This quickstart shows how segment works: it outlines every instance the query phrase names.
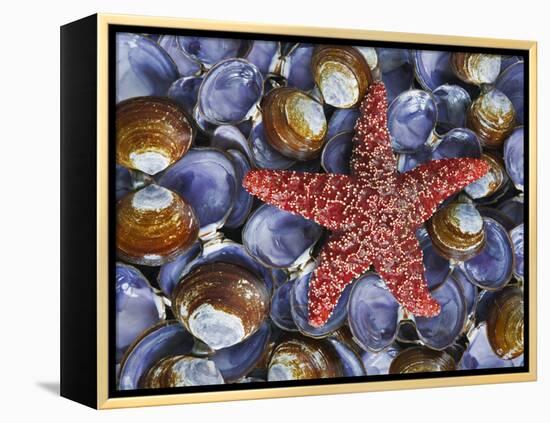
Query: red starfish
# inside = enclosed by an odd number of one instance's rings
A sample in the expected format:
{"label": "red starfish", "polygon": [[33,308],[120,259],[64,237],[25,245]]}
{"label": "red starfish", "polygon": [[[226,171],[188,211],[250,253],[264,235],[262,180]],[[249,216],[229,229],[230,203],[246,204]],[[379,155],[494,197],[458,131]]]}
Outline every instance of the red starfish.
{"label": "red starfish", "polygon": [[423,254],[415,235],[416,229],[431,216],[442,201],[482,176],[488,171],[488,166],[483,160],[468,158],[447,159],[431,161],[405,173],[398,173],[387,127],[387,99],[384,84],[379,82],[372,85],[360,108],[360,115],[355,127],[354,145],[350,166],[352,175],[306,173],[291,171],[253,170],[246,175],[242,185],[250,192],[265,202],[312,220],[333,231],[320,253],[320,259],[309,284],[308,309],[310,325],[322,326],[329,318],[345,286],[365,272],[373,265],[399,303],[416,316],[434,316],[440,313],[440,305],[431,297],[424,277]]}

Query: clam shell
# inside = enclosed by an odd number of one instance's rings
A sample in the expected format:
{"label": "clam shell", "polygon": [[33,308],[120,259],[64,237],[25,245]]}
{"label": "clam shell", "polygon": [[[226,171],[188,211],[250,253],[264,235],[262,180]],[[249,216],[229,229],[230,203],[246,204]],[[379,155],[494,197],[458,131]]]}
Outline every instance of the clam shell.
{"label": "clam shell", "polygon": [[432,350],[426,347],[417,346],[402,350],[394,359],[391,364],[389,370],[389,374],[397,374],[420,373],[431,372],[450,371],[455,370],[456,364],[452,357],[444,351],[438,351]]}
{"label": "clam shell", "polygon": [[342,368],[342,376],[348,377],[366,376],[366,370],[358,353],[351,347],[341,340],[332,337],[327,339],[336,351]]}
{"label": "clam shell", "polygon": [[515,358],[522,354],[524,350],[524,307],[523,292],[518,288],[509,287],[503,290],[496,296],[490,308],[487,323],[487,333],[489,342],[495,354],[504,359],[510,359]]}
{"label": "clam shell", "polygon": [[523,280],[524,276],[524,227],[523,223],[522,223],[510,231],[510,237],[512,242],[514,254],[514,276],[519,279]]}
{"label": "clam shell", "polygon": [[484,147],[496,149],[501,147],[504,141],[515,125],[515,113],[513,105],[506,95],[497,89],[493,89],[483,93],[475,100],[472,103],[467,116],[467,126],[477,134],[481,143]]}
{"label": "clam shell", "polygon": [[485,206],[481,207],[478,207],[478,210],[483,217],[487,217],[492,219],[496,221],[504,227],[508,231],[514,228],[514,225],[511,219],[499,210],[492,207]]}
{"label": "clam shell", "polygon": [[518,190],[523,191],[524,189],[524,131],[523,127],[515,128],[506,140],[504,144],[504,161],[506,170],[510,178]]}
{"label": "clam shell", "polygon": [[131,390],[140,388],[140,381],[147,371],[156,363],[161,359],[168,356],[189,354],[193,346],[193,337],[175,320],[169,320],[159,324],[142,333],[138,339],[130,346],[122,360],[119,376],[118,388],[121,390]]}
{"label": "clam shell", "polygon": [[450,61],[453,71],[458,78],[467,83],[478,85],[489,84],[494,83],[500,73],[501,65],[501,59],[500,55],[472,53],[452,53]]}
{"label": "clam shell", "polygon": [[432,95],[425,91],[419,90],[409,90],[399,95],[390,105],[388,109],[388,127],[390,134],[393,147],[395,151],[404,153],[417,151],[422,147],[427,144],[434,130],[437,120],[437,107],[434,99]]}
{"label": "clam shell", "polygon": [[234,164],[229,157],[217,149],[205,148],[193,148],[180,160],[168,169],[159,179],[160,184],[178,193],[192,206],[200,223],[200,230],[199,235],[203,238],[211,237],[220,227],[224,225],[231,212],[237,194],[237,175]]}
{"label": "clam shell", "polygon": [[463,370],[491,369],[498,368],[515,367],[519,363],[515,360],[505,360],[495,354],[490,345],[487,335],[487,325],[482,322],[469,336],[470,342],[458,365],[458,369]]}
{"label": "clam shell", "polygon": [[237,150],[228,150],[227,153],[231,158],[235,167],[237,183],[237,193],[232,210],[225,224],[225,227],[230,228],[238,228],[244,224],[252,208],[253,202],[253,197],[244,188],[241,181],[251,168],[251,166],[244,154]]}
{"label": "clam shell", "polygon": [[494,220],[489,218],[484,218],[485,236],[486,240],[484,248],[477,255],[463,263],[463,270],[470,281],[481,288],[491,290],[497,290],[505,286],[511,280],[514,263],[514,259],[512,246],[512,242],[505,228]]}
{"label": "clam shell", "polygon": [[274,61],[276,61],[280,53],[280,42],[274,41],[254,40],[251,48],[246,57],[247,60],[257,66],[265,78],[272,68]]}
{"label": "clam shell", "polygon": [[138,191],[127,195],[117,203],[116,220],[116,246],[118,256],[131,263],[153,266],[157,266],[172,260],[187,249],[196,241],[198,234],[198,222],[192,207],[174,192],[157,185],[149,185]]}
{"label": "clam shell", "polygon": [[489,166],[489,170],[485,175],[474,182],[466,186],[464,189],[468,196],[477,202],[483,204],[488,204],[493,203],[502,197],[510,187],[509,179],[504,168],[504,164],[500,158],[493,154],[483,153],[481,157]]}
{"label": "clam shell", "polygon": [[444,257],[461,261],[466,260],[476,255],[483,247],[485,243],[485,235],[483,223],[483,219],[473,204],[469,203],[457,203],[450,203],[449,205],[437,211],[427,223],[427,229],[432,241],[434,248]]}
{"label": "clam shell", "polygon": [[507,217],[510,219],[514,227],[524,222],[524,200],[522,196],[517,196],[506,200],[497,206],[499,211],[503,213]]}
{"label": "clam shell", "polygon": [[386,88],[388,99],[390,103],[399,95],[403,92],[411,89],[414,81],[414,71],[410,55],[410,51],[405,49],[385,48],[377,48],[376,50],[381,74],[381,78]]}
{"label": "clam shell", "polygon": [[431,294],[441,306],[441,311],[437,316],[429,318],[421,317],[415,317],[415,323],[418,335],[423,344],[433,349],[442,350],[453,344],[458,336],[463,330],[467,314],[467,308],[463,292],[459,283],[449,275],[444,283],[436,289],[431,291]]}
{"label": "clam shell", "polygon": [[519,126],[524,124],[524,72],[525,66],[523,61],[517,61],[517,62],[505,68],[496,81],[495,87],[502,92],[509,98],[513,105]]}
{"label": "clam shell", "polygon": [[245,155],[249,161],[253,155],[248,141],[241,131],[237,126],[229,125],[220,125],[211,133],[209,144],[210,146],[227,152],[230,149],[239,151]]}
{"label": "clam shell", "polygon": [[285,156],[297,160],[310,160],[320,155],[327,130],[327,125],[322,105],[306,93],[293,88],[282,87],[273,90],[266,95],[262,101],[262,111],[263,122],[266,138],[272,147]]}
{"label": "clam shell", "polygon": [[350,292],[353,284],[348,285],[343,291],[330,317],[325,324],[319,327],[314,327],[309,324],[308,313],[308,300],[309,282],[312,276],[312,269],[306,267],[306,270],[299,275],[294,282],[291,294],[291,312],[295,325],[301,333],[309,337],[316,338],[324,338],[344,325],[348,314],[347,309]]}
{"label": "clam shell", "polygon": [[455,267],[453,270],[451,275],[454,280],[461,286],[466,306],[466,315],[467,317],[471,316],[474,312],[476,308],[478,300],[478,289],[475,285],[470,282],[464,273],[459,267]]}
{"label": "clam shell", "polygon": [[168,388],[188,386],[215,385],[224,383],[223,377],[213,362],[207,359],[188,356],[181,355],[163,358],[153,365],[145,375],[140,383],[142,387],[148,389]]}
{"label": "clam shell", "polygon": [[247,54],[251,47],[251,42],[247,40],[243,40],[226,38],[215,38],[192,36],[178,36],[178,43],[182,50],[192,59],[202,64],[205,68],[209,68],[223,60],[236,57],[241,57]]}
{"label": "clam shell", "polygon": [[175,63],[165,50],[160,47],[157,43],[146,37],[135,34],[117,32],[116,37],[116,101],[119,102],[132,97],[145,96],[161,96],[165,95],[169,87],[179,76],[178,70]]}
{"label": "clam shell", "polygon": [[137,97],[118,103],[116,110],[116,160],[118,164],[153,175],[165,169],[179,159],[189,150],[194,138],[194,131],[183,109],[176,103],[170,99],[157,97]]}
{"label": "clam shell", "polygon": [[437,107],[437,126],[436,131],[439,135],[443,135],[453,128],[461,128],[465,126],[467,112],[471,104],[471,98],[467,91],[463,88],[457,85],[445,84],[435,89],[432,93]]}
{"label": "clam shell", "polygon": [[172,308],[174,313],[191,333],[215,350],[229,347],[245,340],[258,329],[267,315],[269,307],[269,295],[264,283],[254,274],[245,268],[233,264],[219,263],[201,265],[192,272],[184,277],[175,288],[172,295]]}
{"label": "clam shell", "polygon": [[268,381],[276,381],[329,378],[341,377],[343,373],[342,365],[334,348],[328,340],[319,340],[295,336],[280,342],[275,348],[272,354],[268,367]]}
{"label": "clam shell", "polygon": [[116,351],[117,363],[121,358],[125,351],[140,333],[164,319],[165,315],[165,307],[163,301],[155,292],[148,281],[139,270],[131,266],[121,263],[116,263],[115,292],[115,306],[116,312],[115,316],[116,326]]}
{"label": "clam shell", "polygon": [[202,252],[202,245],[200,241],[197,241],[185,251],[179,255],[172,261],[162,265],[159,272],[157,280],[159,286],[167,297],[171,297],[172,291],[179,281],[185,268],[199,256]]}
{"label": "clam shell", "polygon": [[344,132],[336,135],[326,143],[321,156],[321,164],[323,168],[327,173],[346,174],[350,174],[350,161],[353,149],[353,132]]}
{"label": "clam shell", "polygon": [[313,89],[315,84],[313,77],[311,65],[312,56],[314,51],[314,45],[303,43],[299,43],[283,58],[283,62],[281,64],[281,74],[286,80],[287,86],[306,91]]}
{"label": "clam shell", "polygon": [[227,348],[216,351],[211,359],[216,365],[227,383],[233,382],[247,375],[263,357],[268,347],[271,335],[270,325],[265,321],[256,332],[243,342]]}
{"label": "clam shell", "polygon": [[356,106],[362,100],[365,95],[369,85],[373,82],[373,79],[369,65],[364,55],[356,48],[345,46],[317,46],[311,59],[311,66],[313,70],[313,77],[323,96],[324,101],[328,104],[338,108],[351,108]]}
{"label": "clam shell", "polygon": [[201,71],[201,67],[199,63],[188,56],[179,45],[178,38],[177,36],[169,35],[164,35],[159,38],[158,43],[169,55],[177,66],[178,72],[181,77],[186,77],[199,74]]}
{"label": "clam shell", "polygon": [[429,288],[431,290],[438,288],[446,279],[450,272],[450,265],[449,260],[438,254],[426,229],[420,228],[416,233],[416,237],[422,250],[423,255],[424,275]]}
{"label": "clam shell", "polygon": [[383,375],[388,374],[391,363],[400,351],[400,347],[395,344],[379,352],[375,352],[367,350],[361,353],[361,358],[367,373],[369,376],[378,375]]}
{"label": "clam shell", "polygon": [[183,77],[173,82],[167,92],[167,96],[173,100],[181,106],[189,116],[193,116],[193,109],[195,108],[198,98],[198,94],[200,86],[203,80],[203,76],[190,76],[186,77]]}
{"label": "clam shell", "polygon": [[354,131],[355,125],[357,120],[359,116],[359,108],[354,108],[352,109],[336,109],[332,114],[328,122],[328,126],[326,138],[328,140],[332,139],[336,135],[342,132],[350,132]]}
{"label": "clam shell", "polygon": [[228,59],[218,63],[205,75],[199,91],[197,108],[206,121],[215,125],[226,124],[237,124],[252,116],[263,94],[263,77],[258,68],[254,65],[242,59]]}
{"label": "clam shell", "polygon": [[252,213],[244,227],[242,235],[243,244],[251,255],[266,266],[284,268],[295,267],[306,262],[310,257],[310,252],[322,234],[322,228],[314,222],[297,215],[286,212],[265,203]]}
{"label": "clam shell", "polygon": [[254,164],[259,168],[276,169],[286,169],[295,163],[295,160],[288,158],[272,147],[268,140],[262,119],[260,119],[254,123],[249,136],[249,143],[251,147],[253,160]]}
{"label": "clam shell", "polygon": [[455,128],[446,133],[441,140],[432,153],[432,160],[437,160],[447,158],[456,158],[463,157],[478,158],[481,156],[482,148],[476,134],[471,130],[464,128]]}
{"label": "clam shell", "polygon": [[399,305],[393,296],[388,290],[380,277],[373,273],[368,273],[357,280],[350,294],[348,305],[348,320],[350,329],[356,343],[365,350],[374,351],[380,351],[389,346],[395,339],[398,328]]}
{"label": "clam shell", "polygon": [[275,291],[271,301],[270,317],[274,324],[283,330],[293,332],[298,330],[294,321],[291,310],[291,297],[295,280],[291,280],[278,287]]}
{"label": "clam shell", "polygon": [[416,79],[424,90],[433,91],[438,87],[445,84],[459,85],[466,89],[472,96],[473,92],[472,88],[458,78],[453,72],[451,64],[451,52],[424,50],[416,50],[412,55]]}

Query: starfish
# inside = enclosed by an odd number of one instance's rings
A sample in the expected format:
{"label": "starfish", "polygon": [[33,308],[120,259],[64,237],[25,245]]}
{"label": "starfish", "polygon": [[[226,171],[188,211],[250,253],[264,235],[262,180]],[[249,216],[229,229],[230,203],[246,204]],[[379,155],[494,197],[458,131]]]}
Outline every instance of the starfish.
{"label": "starfish", "polygon": [[321,249],[316,267],[309,283],[308,298],[308,322],[315,327],[321,326],[329,319],[345,286],[363,274],[373,266],[397,301],[413,315],[429,317],[439,315],[440,305],[430,294],[424,275],[423,254],[415,235],[416,230],[435,212],[439,204],[485,174],[490,169],[482,159],[462,158],[434,160],[421,165],[405,173],[398,173],[387,126],[387,97],[384,83],[378,82],[371,85],[360,107],[360,114],[356,123],[350,167],[351,175],[258,169],[249,171],[243,181],[243,185],[249,192],[265,202],[312,220],[330,230],[331,235]]}

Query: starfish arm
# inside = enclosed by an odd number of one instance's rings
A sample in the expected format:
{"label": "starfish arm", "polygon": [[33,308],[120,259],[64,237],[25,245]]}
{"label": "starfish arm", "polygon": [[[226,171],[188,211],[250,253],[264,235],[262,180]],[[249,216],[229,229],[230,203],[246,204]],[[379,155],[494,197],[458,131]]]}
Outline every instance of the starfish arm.
{"label": "starfish arm", "polygon": [[353,140],[353,151],[350,164],[352,175],[356,176],[372,187],[377,187],[379,183],[383,183],[389,178],[393,178],[397,175],[396,166],[396,160],[392,149],[389,131],[387,127],[387,96],[385,87],[382,81],[371,85],[367,94],[360,107],[360,114],[355,127],[355,134]]}
{"label": "starfish arm", "polygon": [[488,172],[489,168],[488,164],[482,159],[464,158],[456,158],[454,159],[444,159],[432,161],[421,165],[402,175],[404,182],[411,181],[410,187],[417,192],[418,198],[417,210],[418,212],[418,225],[429,219],[436,210],[437,206],[448,197],[460,191],[469,184],[480,178]]}
{"label": "starfish arm", "polygon": [[394,236],[392,246],[382,251],[375,257],[374,266],[376,270],[384,280],[388,288],[398,302],[414,315],[430,317],[440,314],[440,306],[430,294],[424,276],[423,255],[413,231],[407,231],[398,236]]}
{"label": "starfish arm", "polygon": [[322,326],[330,317],[345,287],[355,279],[368,270],[371,263],[361,249],[361,234],[357,232],[347,232],[333,233],[320,252],[319,261],[309,283],[308,298],[308,318],[311,325],[317,327]]}
{"label": "starfish arm", "polygon": [[324,174],[290,171],[262,170],[249,170],[243,181],[243,186],[251,193],[263,201],[286,211],[297,214],[312,220],[325,227],[332,230],[338,230],[342,224],[347,210],[351,208],[352,199],[351,184],[351,177],[346,175]]}

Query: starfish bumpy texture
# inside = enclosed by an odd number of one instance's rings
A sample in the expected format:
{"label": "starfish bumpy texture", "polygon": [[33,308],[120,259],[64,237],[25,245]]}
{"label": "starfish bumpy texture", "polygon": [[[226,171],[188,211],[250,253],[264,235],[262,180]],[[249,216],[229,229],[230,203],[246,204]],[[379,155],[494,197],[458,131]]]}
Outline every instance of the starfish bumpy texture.
{"label": "starfish bumpy texture", "polygon": [[463,158],[434,160],[403,173],[398,173],[387,126],[387,95],[382,82],[372,84],[360,107],[360,114],[355,127],[350,175],[266,170],[251,170],[242,183],[248,191],[265,202],[312,220],[333,232],[321,250],[317,265],[309,282],[308,301],[308,315],[311,326],[322,326],[329,318],[345,286],[374,266],[398,302],[414,315],[430,317],[440,314],[440,305],[430,294],[424,276],[423,255],[414,232],[435,212],[438,205],[447,198],[484,175],[488,170],[488,165],[481,159]]}

